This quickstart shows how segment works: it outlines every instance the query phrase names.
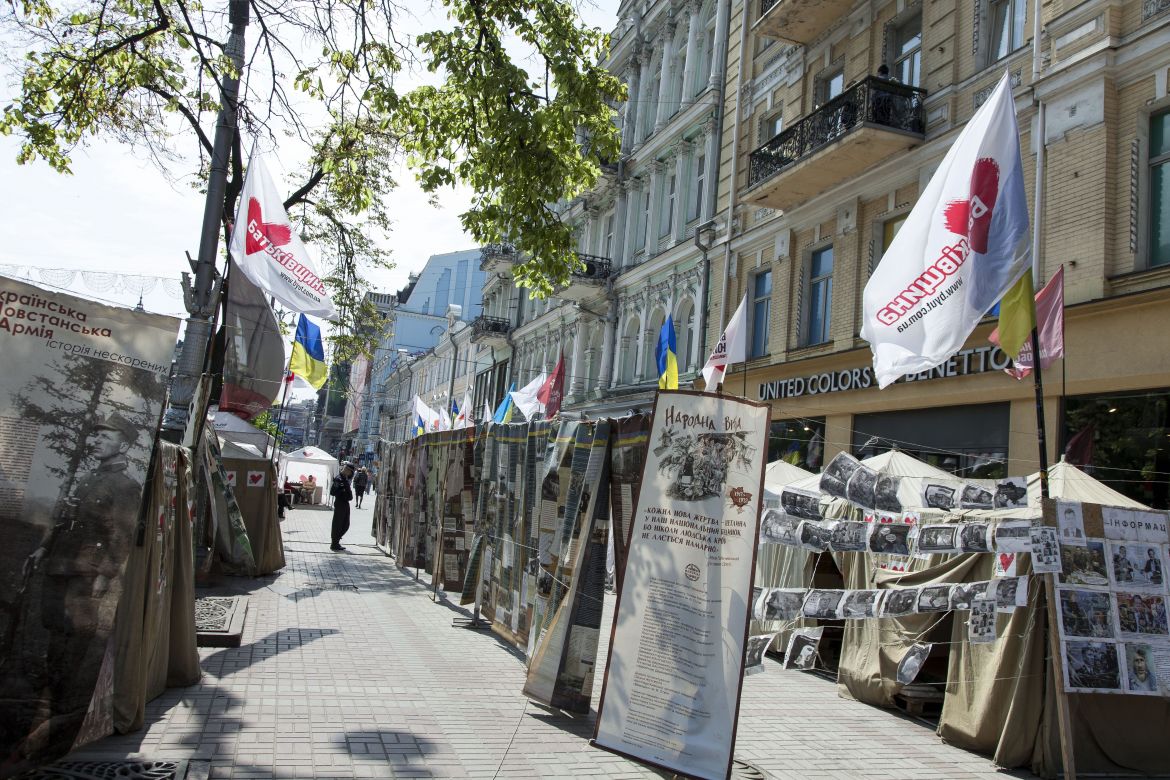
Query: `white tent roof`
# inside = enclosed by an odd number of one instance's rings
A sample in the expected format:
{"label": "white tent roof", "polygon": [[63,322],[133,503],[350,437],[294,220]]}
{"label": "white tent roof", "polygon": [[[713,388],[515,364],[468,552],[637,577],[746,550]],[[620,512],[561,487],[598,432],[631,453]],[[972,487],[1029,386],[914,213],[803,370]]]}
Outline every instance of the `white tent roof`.
{"label": "white tent roof", "polygon": [[222,442],[245,443],[253,446],[262,452],[267,450],[270,454],[275,448],[275,441],[273,437],[230,412],[220,412],[214,408],[208,413],[213,428]]}
{"label": "white tent roof", "polygon": [[243,442],[235,442],[225,439],[221,439],[221,454],[225,458],[252,460],[270,460],[270,457],[265,457],[264,453],[254,445]]}
{"label": "white tent roof", "polygon": [[281,456],[282,461],[295,462],[305,462],[337,465],[339,461],[320,448],[313,446],[309,446],[287,453],[282,453]]}
{"label": "white tent roof", "polygon": [[951,473],[930,465],[898,450],[891,450],[865,459],[860,462],[876,471],[903,477],[930,478],[952,480],[957,479]]}
{"label": "white tent roof", "polygon": [[293,470],[291,475],[299,477],[301,472],[314,475],[319,484],[327,483],[335,477],[339,470],[339,461],[320,448],[313,446],[308,446],[292,452],[281,454],[279,460],[280,466],[278,480],[282,483],[291,466]]}
{"label": "white tent roof", "polygon": [[[1049,494],[1054,498],[1111,506],[1139,509],[1148,509],[1149,507],[1128,497],[1109,487],[1063,459],[1049,467]],[[1028,476],[1028,504],[1040,506],[1040,476],[1037,472]]]}
{"label": "white tent roof", "polygon": [[782,460],[777,460],[767,464],[765,469],[764,482],[766,488],[778,493],[784,486],[813,475],[811,472]]}

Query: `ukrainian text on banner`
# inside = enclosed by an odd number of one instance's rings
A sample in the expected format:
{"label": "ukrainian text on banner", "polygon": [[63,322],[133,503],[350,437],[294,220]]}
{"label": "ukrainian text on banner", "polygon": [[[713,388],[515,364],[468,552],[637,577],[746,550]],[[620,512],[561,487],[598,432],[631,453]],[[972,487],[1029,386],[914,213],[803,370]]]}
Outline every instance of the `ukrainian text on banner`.
{"label": "ukrainian text on banner", "polygon": [[669,390],[658,394],[641,486],[636,505],[624,579],[618,599],[594,745],[695,778],[729,777],[737,721],[754,570],[754,558],[769,418],[769,406],[726,396]]}
{"label": "ukrainian text on banner", "polygon": [[117,609],[123,569],[135,539],[144,482],[162,408],[178,326],[176,319],[99,304],[8,279],[0,279],[0,348],[7,365],[0,377],[0,525],[4,530],[4,550],[0,557],[0,689],[6,692],[0,724],[0,754],[8,758],[7,771],[52,760],[70,750],[89,706]]}

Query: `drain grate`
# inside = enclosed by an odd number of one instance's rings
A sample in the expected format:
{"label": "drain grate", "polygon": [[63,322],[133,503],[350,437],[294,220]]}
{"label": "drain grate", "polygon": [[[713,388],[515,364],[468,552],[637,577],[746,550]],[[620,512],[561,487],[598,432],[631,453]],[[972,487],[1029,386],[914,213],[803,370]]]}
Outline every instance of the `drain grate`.
{"label": "drain grate", "polygon": [[246,598],[240,597],[224,597],[206,596],[195,599],[195,618],[198,646],[207,647],[238,647],[240,643],[247,606]]}
{"label": "drain grate", "polygon": [[731,777],[735,780],[771,780],[772,776],[755,766],[741,759],[734,759],[732,769]]}
{"label": "drain grate", "polygon": [[187,764],[186,760],[176,761],[145,761],[123,760],[107,761],[65,760],[32,770],[18,776],[15,780],[183,780],[187,773]]}
{"label": "drain grate", "polygon": [[355,584],[337,581],[311,581],[303,583],[300,587],[303,590],[350,590],[355,591],[359,589]]}

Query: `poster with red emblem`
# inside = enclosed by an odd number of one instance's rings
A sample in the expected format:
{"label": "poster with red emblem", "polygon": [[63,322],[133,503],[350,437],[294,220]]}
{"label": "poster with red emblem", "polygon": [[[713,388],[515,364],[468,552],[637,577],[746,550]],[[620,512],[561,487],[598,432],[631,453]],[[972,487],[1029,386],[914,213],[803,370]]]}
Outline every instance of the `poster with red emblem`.
{"label": "poster with red emblem", "polygon": [[634,518],[625,573],[617,601],[594,745],[688,777],[727,778],[730,774],[744,665],[770,412],[768,406],[729,396],[683,391],[665,391],[658,394]]}

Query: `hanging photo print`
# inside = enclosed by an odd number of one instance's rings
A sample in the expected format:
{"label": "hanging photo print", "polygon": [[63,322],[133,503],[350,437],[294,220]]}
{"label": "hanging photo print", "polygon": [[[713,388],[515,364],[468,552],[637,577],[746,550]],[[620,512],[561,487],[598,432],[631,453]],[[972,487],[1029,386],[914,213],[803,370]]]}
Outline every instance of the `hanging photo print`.
{"label": "hanging photo print", "polygon": [[1165,641],[1170,637],[1167,621],[1166,597],[1162,595],[1127,593],[1114,593],[1121,636],[1128,639],[1157,639]]}
{"label": "hanging photo print", "polygon": [[874,553],[906,556],[910,554],[909,536],[911,531],[915,526],[899,523],[891,523],[887,524],[875,523],[872,527],[869,543],[869,550]]}
{"label": "hanging photo print", "polygon": [[1069,502],[1056,500],[1056,514],[1061,542],[1083,543],[1086,538],[1083,517],[1083,508],[1080,502]]}
{"label": "hanging photo print", "polygon": [[806,549],[818,552],[828,551],[834,527],[837,524],[833,521],[806,521],[801,523],[799,531],[800,545]]}
{"label": "hanging photo print", "polygon": [[819,590],[815,589],[809,591],[803,605],[802,611],[803,617],[825,620],[837,619],[839,607],[845,594],[843,590]]}
{"label": "hanging photo print", "polygon": [[1057,601],[1060,634],[1064,637],[1107,639],[1115,639],[1113,597],[1108,593],[1059,587]]}
{"label": "hanging photo print", "polygon": [[951,524],[935,524],[921,526],[917,534],[916,549],[918,553],[929,554],[955,553],[960,552],[958,537],[960,526]]}
{"label": "hanging photo print", "polygon": [[823,627],[796,630],[790,638],[785,656],[784,669],[803,670],[810,670],[814,668],[816,663],[818,646],[823,632]]}
{"label": "hanging photo print", "polygon": [[1063,642],[1064,658],[1065,690],[1071,692],[1083,692],[1120,693],[1122,688],[1117,644],[1110,642],[1075,640]]}
{"label": "hanging photo print", "polygon": [[1111,587],[1127,590],[1161,592],[1165,592],[1165,570],[1164,549],[1162,545],[1128,541],[1123,542],[1108,541],[1107,546]]}
{"label": "hanging photo print", "polygon": [[819,487],[821,491],[831,496],[848,500],[847,486],[855,471],[859,468],[863,468],[858,460],[847,453],[843,452],[837,455],[826,467],[821,476]]}
{"label": "hanging photo print", "polygon": [[901,617],[915,613],[919,594],[919,588],[897,588],[887,590],[884,598],[881,602],[879,615],[884,618],[891,617]]}
{"label": "hanging photo print", "polygon": [[1170,646],[1133,642],[1125,642],[1123,648],[1126,666],[1124,672],[1125,691],[1129,694],[1170,696]]}
{"label": "hanging photo print", "polygon": [[984,598],[989,586],[989,581],[967,583],[958,583],[952,586],[951,595],[951,610],[971,610],[973,601]]}
{"label": "hanging photo print", "polygon": [[886,591],[872,589],[870,590],[854,590],[846,591],[845,596],[841,602],[839,614],[842,619],[868,619],[877,617],[881,598]]}
{"label": "hanging photo print", "polygon": [[961,509],[992,509],[994,504],[994,495],[990,489],[981,485],[974,483],[963,483],[961,491],[961,496],[959,505]]}
{"label": "hanging photo print", "polygon": [[1062,566],[1058,581],[1062,585],[1078,585],[1088,587],[1106,588],[1109,583],[1104,542],[1100,540],[1090,539],[1083,544],[1076,545],[1061,543],[1060,548],[1060,557]]}
{"label": "hanging photo print", "polygon": [[749,675],[765,671],[763,660],[766,651],[776,637],[775,633],[750,636],[746,644],[744,667],[744,674]]}
{"label": "hanging photo print", "polygon": [[797,619],[800,615],[806,593],[805,589],[767,589],[756,603],[754,618],[758,620],[775,621],[785,621]]}
{"label": "hanging photo print", "polygon": [[1032,525],[1030,529],[1030,543],[1033,569],[1033,573],[1058,573],[1062,571],[1058,529],[1047,526]]}
{"label": "hanging photo print", "polygon": [[990,525],[982,523],[965,523],[960,526],[959,546],[963,553],[982,553],[991,551],[993,542]]}
{"label": "hanging photo print", "polygon": [[768,509],[763,514],[760,526],[760,542],[781,544],[789,546],[795,546],[799,544],[799,527],[801,520],[780,510]]}
{"label": "hanging photo print", "polygon": [[987,643],[994,642],[996,638],[996,602],[990,599],[980,598],[974,600],[971,604],[968,625],[969,641],[973,644]]}
{"label": "hanging photo print", "polygon": [[1027,477],[1013,477],[999,480],[996,483],[993,501],[995,509],[1010,509],[1027,507]]}
{"label": "hanging photo print", "polygon": [[957,504],[958,484],[927,483],[923,492],[923,503],[925,507],[946,511],[951,511],[955,509]]}
{"label": "hanging photo print", "polygon": [[830,548],[836,552],[846,552],[863,551],[867,549],[867,543],[871,525],[860,521],[838,521],[833,529],[830,541]]}
{"label": "hanging photo print", "polygon": [[919,593],[916,611],[920,613],[943,612],[950,610],[950,593],[952,588],[951,584],[922,587]]}
{"label": "hanging photo print", "polygon": [[896,679],[899,685],[906,686],[914,682],[918,675],[921,668],[929,656],[933,645],[929,643],[915,643],[908,648],[897,666]]}
{"label": "hanging photo print", "polygon": [[901,476],[879,473],[875,488],[875,499],[874,508],[878,510],[897,514],[903,512],[903,507],[898,495],[901,483]]}
{"label": "hanging photo print", "polygon": [[820,509],[820,494],[813,492],[786,488],[781,491],[781,505],[785,513],[792,517],[815,520],[821,519],[822,515]]}
{"label": "hanging photo print", "polygon": [[994,592],[994,598],[997,611],[1004,612],[1012,612],[1015,608],[1027,606],[1027,577],[1006,577],[992,580],[988,592],[989,598]]}
{"label": "hanging photo print", "polygon": [[875,494],[878,477],[877,472],[858,462],[846,486],[846,499],[859,506],[872,509],[876,507],[876,499]]}
{"label": "hanging photo print", "polygon": [[1029,521],[1023,520],[1019,521],[1003,521],[994,528],[994,546],[997,552],[1015,553],[1029,552],[1031,548],[1031,525]]}

